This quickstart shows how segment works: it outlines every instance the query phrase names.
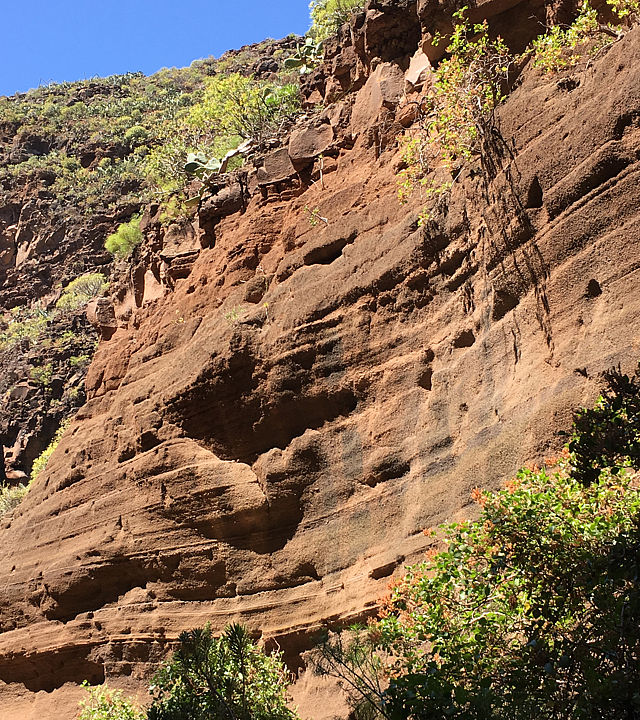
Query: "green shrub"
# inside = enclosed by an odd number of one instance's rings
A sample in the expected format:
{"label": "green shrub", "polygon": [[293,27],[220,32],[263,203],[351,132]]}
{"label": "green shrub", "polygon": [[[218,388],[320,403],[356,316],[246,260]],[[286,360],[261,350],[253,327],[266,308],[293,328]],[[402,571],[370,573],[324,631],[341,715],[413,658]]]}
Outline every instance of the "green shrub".
{"label": "green shrub", "polygon": [[57,447],[64,433],[71,423],[70,419],[62,423],[55,434],[52,440],[45,450],[35,459],[31,469],[30,482],[33,482],[46,467],[51,456]]}
{"label": "green shrub", "polygon": [[83,354],[78,356],[71,356],[69,359],[69,363],[72,368],[84,368],[89,365],[91,359],[88,354]]}
{"label": "green shrub", "polygon": [[572,476],[587,486],[596,481],[604,469],[608,469],[614,476],[626,467],[640,467],[640,365],[634,376],[630,377],[614,369],[605,374],[606,387],[603,393],[598,399],[593,409],[582,409],[575,416],[572,434],[568,445],[572,470]]}
{"label": "green shrub", "polygon": [[[524,469],[499,492],[473,491],[473,497],[480,507],[480,518],[425,531],[444,547],[392,585],[390,595],[383,600],[379,619],[368,627],[357,642],[374,644],[384,665],[381,694],[362,682],[363,674],[344,649],[333,653],[340,660],[328,669],[346,680],[355,671],[360,683],[350,685],[387,719],[437,720],[444,717],[462,720],[607,719],[640,718],[640,488],[637,450],[639,414],[637,384],[619,373],[594,411],[583,411],[577,414],[571,443],[562,459],[548,463],[557,470]],[[594,459],[587,484],[577,471],[579,457]]]}
{"label": "green shrub", "polygon": [[50,385],[53,373],[52,363],[50,362],[40,366],[33,366],[30,371],[30,378],[36,383],[45,387]]}
{"label": "green shrub", "polygon": [[287,677],[279,653],[267,655],[252,642],[246,630],[241,625],[229,625],[220,638],[214,638],[209,627],[183,633],[180,637],[180,645],[171,658],[156,674],[151,687],[153,702],[148,711],[148,720],[288,720],[295,720],[295,714],[286,707],[285,694]]}
{"label": "green shrub", "polygon": [[121,224],[116,231],[107,238],[105,242],[105,248],[113,255],[121,259],[125,259],[129,257],[137,245],[142,241],[143,237],[140,228],[140,216],[134,216],[129,222]]}
{"label": "green shrub", "polygon": [[617,17],[629,24],[633,24],[640,21],[640,0],[607,0],[607,4],[610,6]]}
{"label": "green shrub", "polygon": [[147,180],[153,185],[165,193],[175,193],[183,188],[186,178],[184,171],[185,158],[198,141],[198,135],[194,138],[187,137],[182,126],[175,121],[172,125],[172,137],[154,147],[146,157],[144,163],[144,170]]}
{"label": "green shrub", "polygon": [[80,713],[77,720],[141,720],[145,719],[145,713],[130,700],[124,697],[121,691],[111,690],[105,685],[90,687],[85,683],[88,690],[89,697],[81,701],[79,705]]}
{"label": "green shrub", "polygon": [[61,424],[53,439],[49,445],[33,463],[29,482],[26,484],[20,484],[16,486],[6,485],[0,485],[0,517],[17,507],[29,490],[31,484],[45,468],[50,457],[57,446],[63,434],[70,424],[70,419]]}
{"label": "green shrub", "polygon": [[[495,109],[505,98],[504,93],[513,59],[507,47],[499,37],[495,40],[489,37],[487,22],[472,24],[465,17],[466,7],[454,13],[454,28],[447,49],[448,57],[441,62],[436,71],[435,82],[420,108],[420,118],[412,135],[406,138],[403,156],[405,167],[398,175],[399,197],[403,203],[417,187],[425,192],[425,200],[439,199],[449,190],[464,164],[481,151],[484,140],[490,133]],[[436,181],[433,176],[433,170],[444,170],[449,177]],[[420,218],[424,223],[431,211],[425,210]]]}
{"label": "green shrub", "polygon": [[51,314],[46,310],[42,308],[19,308],[12,310],[11,317],[6,329],[0,333],[0,351],[10,349],[18,344],[25,339],[36,342],[45,332],[48,324],[51,319]]}
{"label": "green shrub", "polygon": [[63,292],[56,304],[57,308],[63,310],[75,310],[83,306],[91,300],[99,295],[109,286],[105,276],[100,273],[90,273],[78,277],[72,281],[65,287]]}
{"label": "green shrub", "polygon": [[309,34],[317,41],[321,41],[336,33],[341,26],[348,20],[352,12],[357,9],[361,9],[365,4],[360,0],[312,0],[310,5],[312,24]]}
{"label": "green shrub", "polygon": [[479,521],[451,526],[446,530],[447,548],[425,565],[412,568],[402,583],[393,590],[378,628],[383,644],[401,657],[402,673],[392,680],[386,697],[392,711],[418,717],[508,717],[516,719],[597,717],[602,718],[638,717],[640,710],[640,599],[637,575],[640,559],[640,491],[629,479],[604,476],[588,488],[566,474],[522,471],[506,491],[477,494],[483,508]]}
{"label": "green shrub", "polygon": [[300,99],[298,86],[290,84],[281,86],[245,77],[237,73],[226,76],[218,75],[208,81],[202,101],[191,108],[186,122],[193,127],[208,132],[218,138],[251,138],[259,142],[276,133],[286,121],[290,120],[300,110]]}
{"label": "green shrub", "polygon": [[149,132],[142,126],[138,125],[134,125],[125,132],[124,137],[125,143],[130,147],[136,147],[145,143],[149,138]]}
{"label": "green shrub", "polygon": [[583,57],[582,46],[594,36],[599,28],[599,24],[596,10],[586,0],[580,6],[579,14],[571,25],[567,27],[555,25],[546,33],[541,35],[532,42],[533,56],[533,65],[548,73],[575,66]]}
{"label": "green shrub", "polygon": [[0,518],[18,506],[28,491],[28,486],[21,483],[15,486],[4,484],[0,484]]}
{"label": "green shrub", "polygon": [[[555,25],[546,33],[532,41],[533,64],[547,73],[551,73],[575,66],[585,58],[593,56],[619,38],[624,32],[623,28],[603,24],[598,17],[598,12],[590,5],[589,0],[583,0],[579,5],[579,12],[572,24],[568,26]],[[630,26],[640,21],[640,0],[607,0],[607,3],[620,23]]]}

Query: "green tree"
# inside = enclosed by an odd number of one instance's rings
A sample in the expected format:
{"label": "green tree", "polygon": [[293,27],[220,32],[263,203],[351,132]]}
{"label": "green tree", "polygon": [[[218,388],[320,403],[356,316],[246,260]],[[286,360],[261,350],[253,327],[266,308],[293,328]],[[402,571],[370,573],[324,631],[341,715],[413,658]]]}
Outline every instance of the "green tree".
{"label": "green tree", "polygon": [[[341,677],[381,715],[392,720],[442,720],[563,720],[640,718],[640,462],[636,452],[640,415],[637,374],[633,380],[618,372],[608,374],[608,389],[593,411],[581,411],[576,416],[571,443],[550,469],[523,470],[499,492],[474,491],[473,497],[480,506],[479,519],[442,526],[439,531],[427,531],[442,548],[395,583],[382,604],[380,616],[357,641],[365,648],[367,641],[376,647],[387,687],[382,693],[370,682],[370,671],[365,677],[350,658],[351,649],[333,651],[332,671]],[[354,672],[359,675],[357,682],[348,680]],[[581,467],[589,471],[586,483]]]}
{"label": "green tree", "polygon": [[148,720],[295,720],[296,716],[286,705],[285,692],[288,678],[279,653],[267,655],[253,643],[244,627],[234,624],[228,626],[219,638],[214,637],[209,627],[183,633],[180,637],[180,645],[171,658],[157,673],[151,687],[153,702],[148,711]]}
{"label": "green tree", "polygon": [[203,97],[202,102],[192,107],[187,118],[187,124],[202,131],[206,131],[217,138],[219,145],[227,150],[238,145],[241,140],[251,138],[260,141],[275,133],[300,110],[300,99],[298,87],[292,84],[280,85],[255,80],[236,73],[228,75],[218,75],[208,81]]}

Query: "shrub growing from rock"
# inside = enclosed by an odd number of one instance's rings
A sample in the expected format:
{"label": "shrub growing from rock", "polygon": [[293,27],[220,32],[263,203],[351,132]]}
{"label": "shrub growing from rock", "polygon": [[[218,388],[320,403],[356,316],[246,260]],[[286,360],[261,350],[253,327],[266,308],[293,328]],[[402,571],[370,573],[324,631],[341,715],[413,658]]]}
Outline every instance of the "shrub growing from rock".
{"label": "shrub growing from rock", "polygon": [[296,715],[286,706],[285,697],[287,676],[279,653],[266,654],[252,642],[245,628],[236,624],[227,627],[221,637],[215,639],[209,627],[183,633],[180,637],[180,645],[172,657],[155,676],[151,690],[154,699],[147,716],[149,720],[269,720],[296,720]]}
{"label": "shrub growing from rock", "polygon": [[114,234],[109,235],[105,242],[105,248],[115,256],[121,259],[125,259],[129,257],[137,245],[142,241],[143,237],[140,228],[140,216],[134,216],[129,222],[121,224]]}
{"label": "shrub growing from rock", "polygon": [[56,304],[57,308],[63,310],[75,310],[81,307],[102,293],[108,286],[105,275],[98,273],[89,273],[78,277],[72,281],[65,287],[61,296]]}
{"label": "shrub growing from rock", "polygon": [[35,460],[32,466],[30,479],[32,483],[45,468],[50,458],[60,441],[64,433],[67,429],[70,423],[69,419],[60,425],[52,441],[47,447]]}
{"label": "shrub growing from rock", "polygon": [[106,685],[88,688],[88,698],[80,702],[79,707],[80,713],[77,720],[144,720],[145,716],[144,711],[140,709],[130,700],[125,697],[121,691],[109,689]]}
{"label": "shrub growing from rock", "polygon": [[389,595],[383,601],[379,619],[361,632],[356,642],[378,648],[386,690],[375,694],[350,656],[351,646],[326,654],[324,670],[347,680],[355,673],[358,681],[349,683],[365,702],[388,720],[458,718],[462,720],[513,720],[604,718],[640,718],[640,489],[638,445],[638,375],[634,380],[615,372],[609,375],[607,392],[594,411],[583,411],[576,416],[571,443],[552,470],[535,468],[522,471],[498,492],[473,491],[473,497],[480,507],[479,519],[442,526],[438,531],[425,531],[442,548],[393,584]]}
{"label": "shrub growing from rock", "polygon": [[[504,89],[507,85],[513,58],[504,42],[499,38],[491,39],[487,22],[473,24],[466,18],[466,7],[453,14],[454,28],[447,47],[448,57],[441,62],[436,71],[434,84],[419,108],[419,122],[406,138],[403,156],[405,167],[398,175],[398,197],[403,203],[416,188],[422,189],[426,201],[440,201],[448,192],[460,173],[462,167],[481,152],[492,128],[495,108],[505,99]],[[429,205],[421,214],[421,224],[430,218],[432,209]],[[445,177],[435,178],[433,172],[438,169],[445,172]]]}
{"label": "shrub growing from rock", "polygon": [[17,485],[0,484],[0,518],[18,506],[28,491],[28,485],[27,485],[21,483]]}
{"label": "shrub growing from rock", "polygon": [[36,343],[45,332],[48,324],[52,318],[52,314],[42,307],[36,307],[34,308],[16,308],[11,311],[11,316],[6,326],[6,329],[0,332],[0,352],[4,350],[8,350],[20,344],[22,340],[28,340]]}
{"label": "shrub growing from rock", "polygon": [[[216,137],[219,145],[227,151],[238,145],[241,139],[251,138],[259,142],[277,133],[285,123],[296,115],[300,108],[300,98],[298,86],[291,84],[280,85],[256,80],[243,76],[238,73],[233,73],[227,76],[219,75],[208,81],[203,97],[202,102],[191,108],[187,122],[193,127],[209,133]],[[228,138],[229,142],[224,142],[223,138]]]}
{"label": "shrub growing from rock", "polygon": [[339,28],[349,19],[350,15],[354,10],[363,8],[364,4],[361,0],[312,0],[310,5],[312,24],[309,34],[317,41],[321,41],[336,33]]}

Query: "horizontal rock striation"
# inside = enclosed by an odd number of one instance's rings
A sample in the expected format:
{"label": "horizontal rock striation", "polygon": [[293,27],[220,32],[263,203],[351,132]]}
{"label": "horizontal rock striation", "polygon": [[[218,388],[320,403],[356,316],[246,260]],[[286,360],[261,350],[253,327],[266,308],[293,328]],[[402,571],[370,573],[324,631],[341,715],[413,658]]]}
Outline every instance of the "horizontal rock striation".
{"label": "horizontal rock striation", "polygon": [[[495,144],[485,163],[469,166],[453,188],[447,208],[423,228],[418,225],[420,197],[398,204],[396,176],[401,154],[393,138],[400,132],[392,92],[374,108],[367,85],[326,113],[335,136],[334,146],[304,169],[251,189],[246,206],[215,220],[215,241],[203,243],[186,277],[176,279],[173,291],[143,303],[100,347],[87,377],[88,400],[25,501],[1,526],[0,596],[0,717],[72,717],[78,690],[67,684],[85,679],[140,690],[181,630],[211,622],[216,630],[235,620],[281,645],[293,670],[321,627],[370,614],[395,571],[420,557],[429,543],[423,528],[473,512],[469,497],[473,486],[496,487],[521,465],[557,451],[574,408],[594,399],[600,372],[618,363],[629,370],[639,356],[640,114],[640,31],[635,29],[568,84],[529,69],[499,114]],[[326,128],[313,138],[301,127],[294,143],[299,161],[330,139]],[[393,77],[395,65],[370,75]]]}

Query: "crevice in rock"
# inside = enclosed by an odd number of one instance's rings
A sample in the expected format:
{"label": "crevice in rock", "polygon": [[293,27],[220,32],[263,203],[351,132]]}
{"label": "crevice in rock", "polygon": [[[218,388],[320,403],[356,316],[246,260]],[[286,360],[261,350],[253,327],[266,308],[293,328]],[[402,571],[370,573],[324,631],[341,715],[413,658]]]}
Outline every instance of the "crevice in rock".
{"label": "crevice in rock", "polygon": [[525,204],[525,208],[530,209],[542,208],[543,204],[543,191],[537,176],[534,176],[528,189],[527,196]]}
{"label": "crevice in rock", "polygon": [[519,302],[519,298],[515,295],[506,290],[496,290],[494,293],[492,311],[492,319],[495,321],[499,320],[507,314],[511,310],[517,306]]}
{"label": "crevice in rock", "polygon": [[600,283],[596,279],[592,279],[588,281],[585,297],[590,298],[596,298],[602,294],[602,289]]}
{"label": "crevice in rock", "polygon": [[453,347],[457,349],[466,348],[470,347],[474,344],[476,339],[474,334],[472,330],[468,329],[459,333],[456,337],[453,342]]}
{"label": "crevice in rock", "polygon": [[49,693],[61,687],[68,682],[79,683],[86,681],[91,685],[98,685],[105,682],[105,671],[102,664],[89,660],[78,652],[78,648],[74,646],[53,651],[37,653],[30,655],[13,655],[0,658],[0,680],[6,683],[20,683],[28,690],[35,693],[43,691]]}

